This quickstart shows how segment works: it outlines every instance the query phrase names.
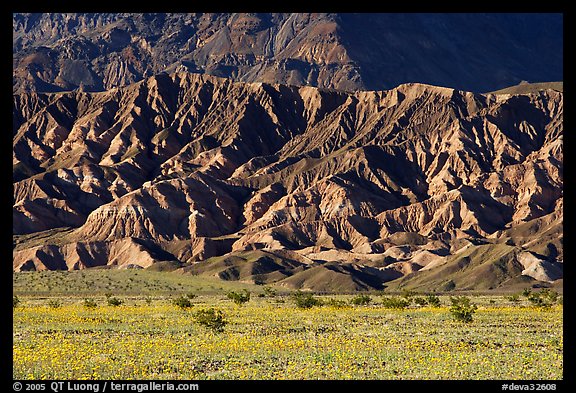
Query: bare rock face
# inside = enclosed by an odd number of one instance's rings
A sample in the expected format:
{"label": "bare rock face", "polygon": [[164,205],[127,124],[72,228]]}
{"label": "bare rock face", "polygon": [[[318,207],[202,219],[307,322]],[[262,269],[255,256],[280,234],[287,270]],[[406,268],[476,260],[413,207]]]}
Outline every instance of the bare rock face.
{"label": "bare rock face", "polygon": [[[205,75],[180,72],[160,75],[108,92],[30,93],[13,95],[14,270],[75,269],[104,265],[147,267],[159,261],[176,261],[195,268],[184,271],[249,281],[275,282],[294,288],[335,290],[339,282],[343,290],[379,288],[389,284],[427,288],[426,283],[445,289],[495,288],[522,274],[548,283],[562,278],[563,248],[563,93],[549,90],[525,94],[479,94],[420,84],[405,84],[391,90],[350,93],[276,84],[237,82]],[[261,278],[243,263],[262,267]],[[259,29],[257,22],[246,19],[244,28]]]}
{"label": "bare rock face", "polygon": [[520,262],[524,268],[522,274],[533,278],[540,281],[552,282],[563,277],[562,264],[554,263],[537,256],[530,252],[521,252],[518,256],[518,262]]}
{"label": "bare rock face", "polygon": [[257,191],[253,197],[245,203],[244,210],[245,225],[249,225],[261,218],[270,208],[272,204],[281,198],[284,194],[282,186],[279,184],[273,184],[263,188],[263,189]]}
{"label": "bare rock face", "polygon": [[75,270],[106,265],[114,266],[120,268],[130,266],[149,267],[154,263],[165,259],[165,255],[159,255],[150,249],[154,248],[139,239],[125,238],[108,242],[74,242],[65,244],[61,246],[49,245],[37,246],[14,252],[14,271],[45,270]]}
{"label": "bare rock face", "polygon": [[389,89],[403,83],[417,81],[432,85],[447,86],[478,92],[486,92],[517,84],[521,81],[562,81],[563,21],[562,14],[482,14],[440,13],[436,14],[368,13],[203,13],[199,14],[61,13],[26,14],[13,13],[13,92],[104,91],[138,82],[158,73],[186,71],[234,79],[238,81],[318,87],[349,91]]}

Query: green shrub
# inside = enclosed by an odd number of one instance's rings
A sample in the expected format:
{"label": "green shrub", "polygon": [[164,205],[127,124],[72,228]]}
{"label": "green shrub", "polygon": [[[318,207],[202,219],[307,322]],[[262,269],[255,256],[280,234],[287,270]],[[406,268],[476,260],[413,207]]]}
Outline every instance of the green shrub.
{"label": "green shrub", "polygon": [[435,307],[439,307],[441,306],[441,302],[439,297],[435,295],[428,295],[427,297],[426,295],[426,300],[429,306]]}
{"label": "green shrub", "polygon": [[92,309],[97,307],[97,303],[94,300],[90,299],[84,299],[83,304],[83,306],[87,308]]}
{"label": "green shrub", "polygon": [[13,295],[13,308],[16,308],[20,302],[19,298],[17,297],[19,296]]}
{"label": "green shrub", "polygon": [[107,304],[110,306],[115,306],[113,307],[120,306],[124,302],[116,297],[108,297],[107,300]]}
{"label": "green shrub", "polygon": [[276,289],[273,288],[268,286],[264,286],[266,287],[263,287],[263,294],[268,297],[274,297],[278,294],[277,293]]}
{"label": "green shrub", "polygon": [[424,306],[428,305],[428,302],[426,298],[422,297],[415,297],[413,300],[416,305],[420,306]]}
{"label": "green shrub", "polygon": [[472,322],[473,318],[473,314],[476,312],[477,306],[471,303],[470,298],[463,296],[456,297],[450,297],[452,304],[450,310],[455,320],[468,323]]}
{"label": "green shrub", "polygon": [[234,303],[240,306],[250,300],[250,293],[248,290],[244,289],[242,293],[240,292],[236,292],[232,291],[227,293],[227,297],[232,300],[234,301]]}
{"label": "green shrub", "polygon": [[403,309],[409,306],[410,305],[410,301],[409,300],[394,296],[383,296],[382,299],[382,306],[386,308],[397,309]]}
{"label": "green shrub", "polygon": [[520,300],[520,295],[518,294],[512,294],[514,295],[507,296],[506,299],[513,303],[518,303]]}
{"label": "green shrub", "polygon": [[298,290],[292,296],[296,306],[299,308],[306,309],[316,306],[322,305],[322,301],[316,298],[310,293],[305,293]]}
{"label": "green shrub", "polygon": [[198,311],[193,314],[193,318],[195,322],[213,331],[213,332],[223,332],[225,325],[229,322],[224,319],[224,315],[221,310],[217,310],[213,308],[203,309]]}
{"label": "green shrub", "polygon": [[57,300],[56,300],[52,299],[54,300],[49,300],[48,303],[47,303],[50,308],[57,308],[61,307],[61,303]]}
{"label": "green shrub", "polygon": [[526,296],[531,303],[536,307],[544,309],[548,309],[558,302],[559,294],[553,290],[546,288],[539,291],[541,292],[536,292],[528,291]]}
{"label": "green shrub", "polygon": [[149,297],[147,297],[144,299],[146,303],[148,306],[151,305],[152,301],[152,298],[148,296]]}
{"label": "green shrub", "polygon": [[331,298],[325,302],[324,305],[335,308],[344,308],[349,306],[349,304],[342,300]]}
{"label": "green shrub", "polygon": [[190,292],[190,293],[187,294],[188,299],[192,300],[193,299],[197,296],[195,293]]}
{"label": "green shrub", "polygon": [[531,295],[532,291],[530,288],[526,288],[522,291],[522,295],[525,297],[529,297]]}
{"label": "green shrub", "polygon": [[181,309],[187,309],[193,306],[192,305],[192,304],[188,298],[184,296],[179,296],[179,297],[173,300],[172,303]]}
{"label": "green shrub", "polygon": [[555,291],[551,289],[547,288],[544,289],[540,291],[540,296],[543,297],[547,298],[549,300],[553,303],[557,303],[559,296],[559,294]]}
{"label": "green shrub", "polygon": [[350,300],[350,304],[357,305],[368,305],[372,300],[370,296],[361,294],[362,295],[358,295],[351,299]]}

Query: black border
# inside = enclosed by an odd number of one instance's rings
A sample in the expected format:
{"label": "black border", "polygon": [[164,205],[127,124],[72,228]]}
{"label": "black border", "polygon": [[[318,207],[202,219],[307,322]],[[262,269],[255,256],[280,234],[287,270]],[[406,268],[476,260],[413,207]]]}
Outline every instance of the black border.
{"label": "black border", "polygon": [[[376,380],[280,380],[240,380],[236,381],[222,380],[194,380],[162,381],[153,381],[158,384],[170,384],[175,385],[175,390],[142,390],[143,393],[158,391],[163,392],[204,392],[208,391],[221,392],[229,390],[243,392],[250,390],[271,392],[275,389],[289,389],[298,392],[329,392],[334,391],[353,392],[358,389],[368,392],[384,392],[388,389],[406,389],[411,392],[464,392],[468,389],[478,389],[483,392],[505,392],[538,391],[548,393],[566,391],[567,387],[566,381],[557,381],[539,380],[529,381],[507,380],[484,380],[480,381],[472,380],[389,380],[384,381]],[[116,381],[77,381],[55,380],[37,381],[13,380],[13,392],[26,392],[26,385],[44,386],[38,391],[52,392],[51,386],[54,382],[59,383],[64,382],[62,390],[58,389],[57,393],[64,392],[82,392],[78,390],[67,389],[67,383],[98,385],[98,393],[134,392],[138,390],[129,390],[128,385],[148,384],[152,381],[144,380]],[[177,385],[198,384],[198,390],[176,390]],[[122,390],[111,390],[111,382],[125,386]],[[92,392],[89,390],[84,390],[83,392]],[[18,384],[22,387],[19,391]]]}
{"label": "black border", "polygon": [[[277,381],[271,380],[249,381],[229,381],[225,380],[213,381],[169,381],[175,383],[198,383],[200,391],[221,391],[225,389],[251,390],[294,389],[306,391],[325,391],[343,389],[409,389],[430,391],[461,392],[465,389],[480,389],[485,392],[502,391],[502,384],[556,384],[556,391],[564,391],[576,387],[572,363],[574,352],[572,315],[564,313],[564,379],[557,381],[501,380],[361,380],[345,381],[341,380],[317,381]],[[191,7],[198,12],[230,12],[263,11],[272,12],[355,12],[359,10],[363,12],[400,12],[413,7],[409,12],[544,12],[562,13],[564,17],[564,47],[574,43],[571,38],[575,32],[567,33],[571,28],[566,2],[560,2],[541,4],[530,2],[500,4],[496,7],[492,4],[477,3],[471,5],[476,9],[469,10],[471,3],[457,5],[441,2],[431,2],[416,4],[401,3],[402,10],[391,10],[392,5],[381,2],[347,3],[333,1],[328,5],[311,1],[269,2],[265,3],[250,1],[230,3],[212,1],[200,3],[176,2],[169,4],[160,4],[163,12],[189,12]],[[152,12],[159,11],[158,3],[142,2],[135,7],[135,3],[113,2],[66,2],[62,1],[58,4],[45,2],[40,5],[29,2],[10,3],[11,12],[27,12],[43,10],[47,12]],[[564,310],[571,310],[573,293],[570,285],[564,285]],[[36,383],[45,385],[45,391],[49,391],[51,381],[32,381],[12,380],[12,392],[17,382],[24,384]],[[571,125],[571,100],[565,100],[566,106],[564,122]],[[564,275],[571,281],[574,268],[573,260],[569,260]],[[6,346],[1,353],[12,355],[12,346],[5,336],[1,343]],[[12,90],[11,76],[6,69],[5,88],[7,93]],[[567,134],[568,147],[574,138],[574,127],[569,126]],[[4,286],[4,299],[9,299],[12,286],[11,282]],[[8,174],[8,161],[12,155],[7,152],[1,156]],[[570,211],[573,198],[569,197],[565,217],[575,217]],[[0,195],[6,199],[4,205],[8,214],[10,194],[5,192]],[[564,58],[564,70],[572,70],[567,66],[571,57],[569,50]],[[572,90],[569,75],[564,81],[569,97]],[[104,381],[79,381],[99,384],[101,393]],[[11,368],[3,367],[8,379],[12,373]],[[9,30],[10,22],[6,12],[5,28]],[[11,119],[12,115],[7,108],[5,119]],[[571,256],[570,247],[565,247],[565,255]],[[566,189],[570,195],[572,187],[570,180]],[[123,381],[127,383],[147,383],[147,381]],[[1,146],[7,150],[11,143],[7,142]],[[12,269],[6,272],[6,277],[11,277]],[[568,239],[572,235],[571,231],[567,231]],[[571,156],[568,154],[568,169]],[[8,270],[8,261],[3,262]],[[8,308],[7,302],[3,302],[4,307]],[[7,31],[5,37],[12,35]],[[10,134],[4,129],[5,136]],[[505,5],[509,6],[507,10],[503,9]],[[11,314],[10,323],[14,322]],[[351,11],[350,6],[356,9]],[[569,245],[575,244],[569,241]]]}

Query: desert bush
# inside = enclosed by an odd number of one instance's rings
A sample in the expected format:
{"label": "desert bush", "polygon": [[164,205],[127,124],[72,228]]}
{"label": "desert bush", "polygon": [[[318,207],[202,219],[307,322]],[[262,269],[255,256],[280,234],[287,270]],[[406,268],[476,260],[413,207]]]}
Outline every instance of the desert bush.
{"label": "desert bush", "polygon": [[546,288],[540,291],[541,298],[542,297],[544,297],[548,299],[555,304],[558,301],[559,297],[559,293],[558,293],[552,289]]}
{"label": "desert bush", "polygon": [[316,306],[322,305],[322,301],[316,298],[310,293],[305,293],[298,290],[292,296],[296,306],[299,308],[306,309]]}
{"label": "desert bush", "polygon": [[524,294],[527,298],[532,304],[533,306],[544,309],[548,309],[558,302],[559,294],[553,290],[546,288],[538,292],[533,292],[530,290],[524,292]]}
{"label": "desert bush", "polygon": [[518,294],[514,294],[506,297],[507,300],[513,303],[518,303],[520,300],[520,295]]}
{"label": "desert bush", "polygon": [[435,295],[427,295],[426,298],[426,300],[429,306],[435,307],[439,307],[441,306],[441,302],[439,297]]}
{"label": "desert bush", "polygon": [[147,297],[144,299],[146,303],[148,306],[152,304],[152,298],[148,296],[149,297]]}
{"label": "desert bush", "polygon": [[114,307],[119,306],[124,302],[116,297],[108,297],[107,300],[107,304]]}
{"label": "desert bush", "polygon": [[61,307],[61,302],[60,302],[57,300],[51,299],[53,300],[49,300],[48,303],[47,303],[50,308],[57,308]]}
{"label": "desert bush", "polygon": [[97,307],[97,303],[94,300],[90,299],[84,299],[83,304],[83,306],[87,308],[92,309]]}
{"label": "desert bush", "polygon": [[263,287],[263,294],[268,297],[274,297],[278,294],[277,293],[276,289],[273,288],[268,286],[264,286],[266,287]]}
{"label": "desert bush", "polygon": [[349,306],[349,304],[342,300],[331,298],[325,302],[324,303],[325,306],[336,308],[344,308]]}
{"label": "desert bush", "polygon": [[372,299],[369,295],[365,295],[361,294],[362,295],[358,295],[351,299],[350,298],[350,303],[354,305],[365,305],[369,304],[372,300]]}
{"label": "desert bush", "polygon": [[531,295],[532,291],[530,288],[526,288],[522,291],[522,295],[525,297],[529,297]]}
{"label": "desert bush", "polygon": [[225,320],[223,312],[221,310],[217,310],[213,308],[207,309],[202,309],[198,311],[193,314],[193,318],[195,322],[215,332],[223,332],[225,325],[229,322]]}
{"label": "desert bush", "polygon": [[179,296],[179,297],[172,300],[172,303],[181,309],[186,309],[192,307],[192,302],[191,304],[190,299],[184,296]]}
{"label": "desert bush", "polygon": [[188,299],[192,300],[192,299],[196,298],[197,295],[194,293],[191,292],[186,295],[188,298]]}
{"label": "desert bush", "polygon": [[234,301],[234,303],[240,306],[249,301],[250,299],[250,292],[244,288],[243,292],[237,292],[231,291],[227,293],[227,297],[232,300]]}
{"label": "desert bush", "polygon": [[452,304],[450,310],[455,320],[463,322],[469,323],[473,321],[473,315],[478,307],[474,304],[472,304],[470,298],[463,296],[459,296],[455,297],[450,297]]}
{"label": "desert bush", "polygon": [[13,295],[13,308],[16,308],[20,302],[19,298],[17,297],[19,296]]}
{"label": "desert bush", "polygon": [[428,302],[426,298],[422,297],[415,297],[413,300],[416,305],[420,306],[424,306],[428,305]]}
{"label": "desert bush", "polygon": [[410,305],[410,301],[406,299],[394,296],[383,296],[382,299],[382,306],[386,308],[397,309],[403,309],[409,306]]}

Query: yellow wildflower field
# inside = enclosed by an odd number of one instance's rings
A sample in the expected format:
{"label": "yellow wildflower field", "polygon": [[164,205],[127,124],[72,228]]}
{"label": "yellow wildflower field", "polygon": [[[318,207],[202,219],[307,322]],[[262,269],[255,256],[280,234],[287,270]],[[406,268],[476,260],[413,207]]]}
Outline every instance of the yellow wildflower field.
{"label": "yellow wildflower field", "polygon": [[[563,379],[563,337],[562,304],[547,310],[501,301],[481,304],[470,323],[457,322],[450,313],[447,298],[442,298],[442,307],[412,307],[398,310],[386,308],[376,300],[369,305],[338,307],[324,305],[306,309],[298,309],[288,297],[256,297],[239,307],[224,296],[204,295],[194,297],[191,308],[181,309],[174,305],[169,297],[123,297],[124,304],[110,307],[103,298],[97,299],[98,307],[84,308],[82,298],[41,298],[33,296],[21,297],[21,303],[13,310],[13,379],[356,379],[464,379],[549,380]],[[222,310],[227,322],[223,332],[214,332],[196,323],[192,317],[195,311],[210,307]],[[349,300],[343,294],[331,298]]]}

